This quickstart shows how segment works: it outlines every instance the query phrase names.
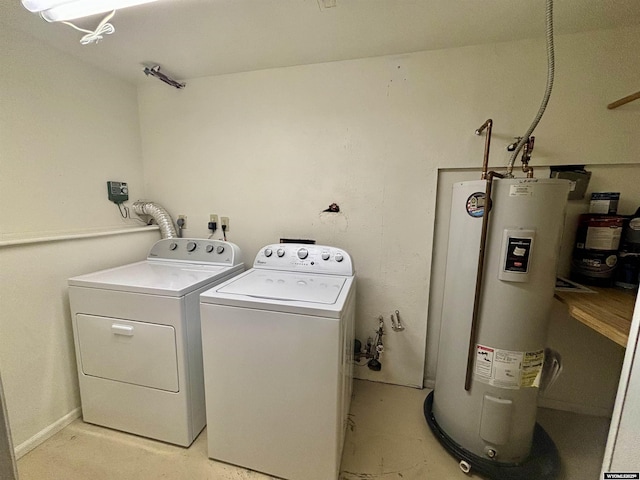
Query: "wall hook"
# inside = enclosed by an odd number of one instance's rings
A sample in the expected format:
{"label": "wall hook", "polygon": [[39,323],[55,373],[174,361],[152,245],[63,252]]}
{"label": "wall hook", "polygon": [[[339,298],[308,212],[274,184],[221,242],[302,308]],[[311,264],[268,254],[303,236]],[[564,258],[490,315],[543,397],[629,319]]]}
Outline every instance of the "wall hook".
{"label": "wall hook", "polygon": [[395,313],[396,317],[395,321],[392,313],[391,317],[392,329],[397,332],[406,330],[405,329],[405,328],[402,324],[400,317],[399,310],[396,310]]}

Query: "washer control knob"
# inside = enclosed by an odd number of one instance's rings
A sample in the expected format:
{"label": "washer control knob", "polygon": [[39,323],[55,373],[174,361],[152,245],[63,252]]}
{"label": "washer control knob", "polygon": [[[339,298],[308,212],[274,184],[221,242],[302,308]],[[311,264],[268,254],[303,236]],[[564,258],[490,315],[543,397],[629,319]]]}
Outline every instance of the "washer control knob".
{"label": "washer control knob", "polygon": [[169,245],[169,249],[173,251],[174,250],[176,250],[178,245],[174,242],[173,242]]}
{"label": "washer control knob", "polygon": [[206,250],[207,253],[212,253],[214,249],[214,246],[212,245],[207,245]]}
{"label": "washer control knob", "polygon": [[278,248],[277,251],[277,256],[279,257],[283,257],[285,254],[285,250],[282,248]]}
{"label": "washer control knob", "polygon": [[223,253],[225,249],[224,246],[220,245],[216,248],[216,250],[217,254],[221,254]]}
{"label": "washer control knob", "polygon": [[273,252],[272,253],[272,249],[268,248],[266,249],[265,249],[264,253],[266,257],[270,257],[271,256]]}
{"label": "washer control knob", "polygon": [[344,258],[342,253],[336,253],[335,256],[335,260],[338,262],[342,262]]}
{"label": "washer control knob", "polygon": [[330,257],[330,253],[328,252],[322,252],[322,259],[326,261],[327,259],[328,261]]}
{"label": "washer control knob", "polygon": [[195,242],[188,242],[186,247],[188,252],[192,252],[195,251],[196,247],[197,246]]}
{"label": "washer control knob", "polygon": [[308,250],[305,248],[300,248],[297,253],[298,257],[302,260],[308,257]]}

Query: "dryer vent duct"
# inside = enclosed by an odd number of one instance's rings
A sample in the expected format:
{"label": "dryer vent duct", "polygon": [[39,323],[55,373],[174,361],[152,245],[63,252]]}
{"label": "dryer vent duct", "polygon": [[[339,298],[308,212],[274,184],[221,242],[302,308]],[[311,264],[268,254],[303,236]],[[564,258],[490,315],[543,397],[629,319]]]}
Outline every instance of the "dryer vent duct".
{"label": "dryer vent duct", "polygon": [[156,203],[152,202],[137,201],[133,203],[132,207],[134,212],[138,215],[144,215],[152,217],[160,228],[162,238],[178,238],[178,235],[172,219],[168,212],[163,207]]}

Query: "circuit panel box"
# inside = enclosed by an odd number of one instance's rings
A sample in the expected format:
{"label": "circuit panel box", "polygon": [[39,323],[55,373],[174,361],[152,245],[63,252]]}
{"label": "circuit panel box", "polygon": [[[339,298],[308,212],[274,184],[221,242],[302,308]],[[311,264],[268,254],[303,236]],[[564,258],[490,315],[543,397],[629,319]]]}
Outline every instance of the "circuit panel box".
{"label": "circuit panel box", "polygon": [[117,204],[123,203],[129,199],[128,192],[128,186],[125,182],[107,181],[108,199],[113,202]]}

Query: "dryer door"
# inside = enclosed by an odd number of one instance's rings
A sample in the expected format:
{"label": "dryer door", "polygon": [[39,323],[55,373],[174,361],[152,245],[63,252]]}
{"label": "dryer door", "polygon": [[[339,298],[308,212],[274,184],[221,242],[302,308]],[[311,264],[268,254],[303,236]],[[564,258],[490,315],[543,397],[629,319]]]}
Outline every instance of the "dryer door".
{"label": "dryer door", "polygon": [[85,375],[174,392],[179,392],[175,329],[170,326],[81,314],[77,314],[76,319],[82,371]]}

